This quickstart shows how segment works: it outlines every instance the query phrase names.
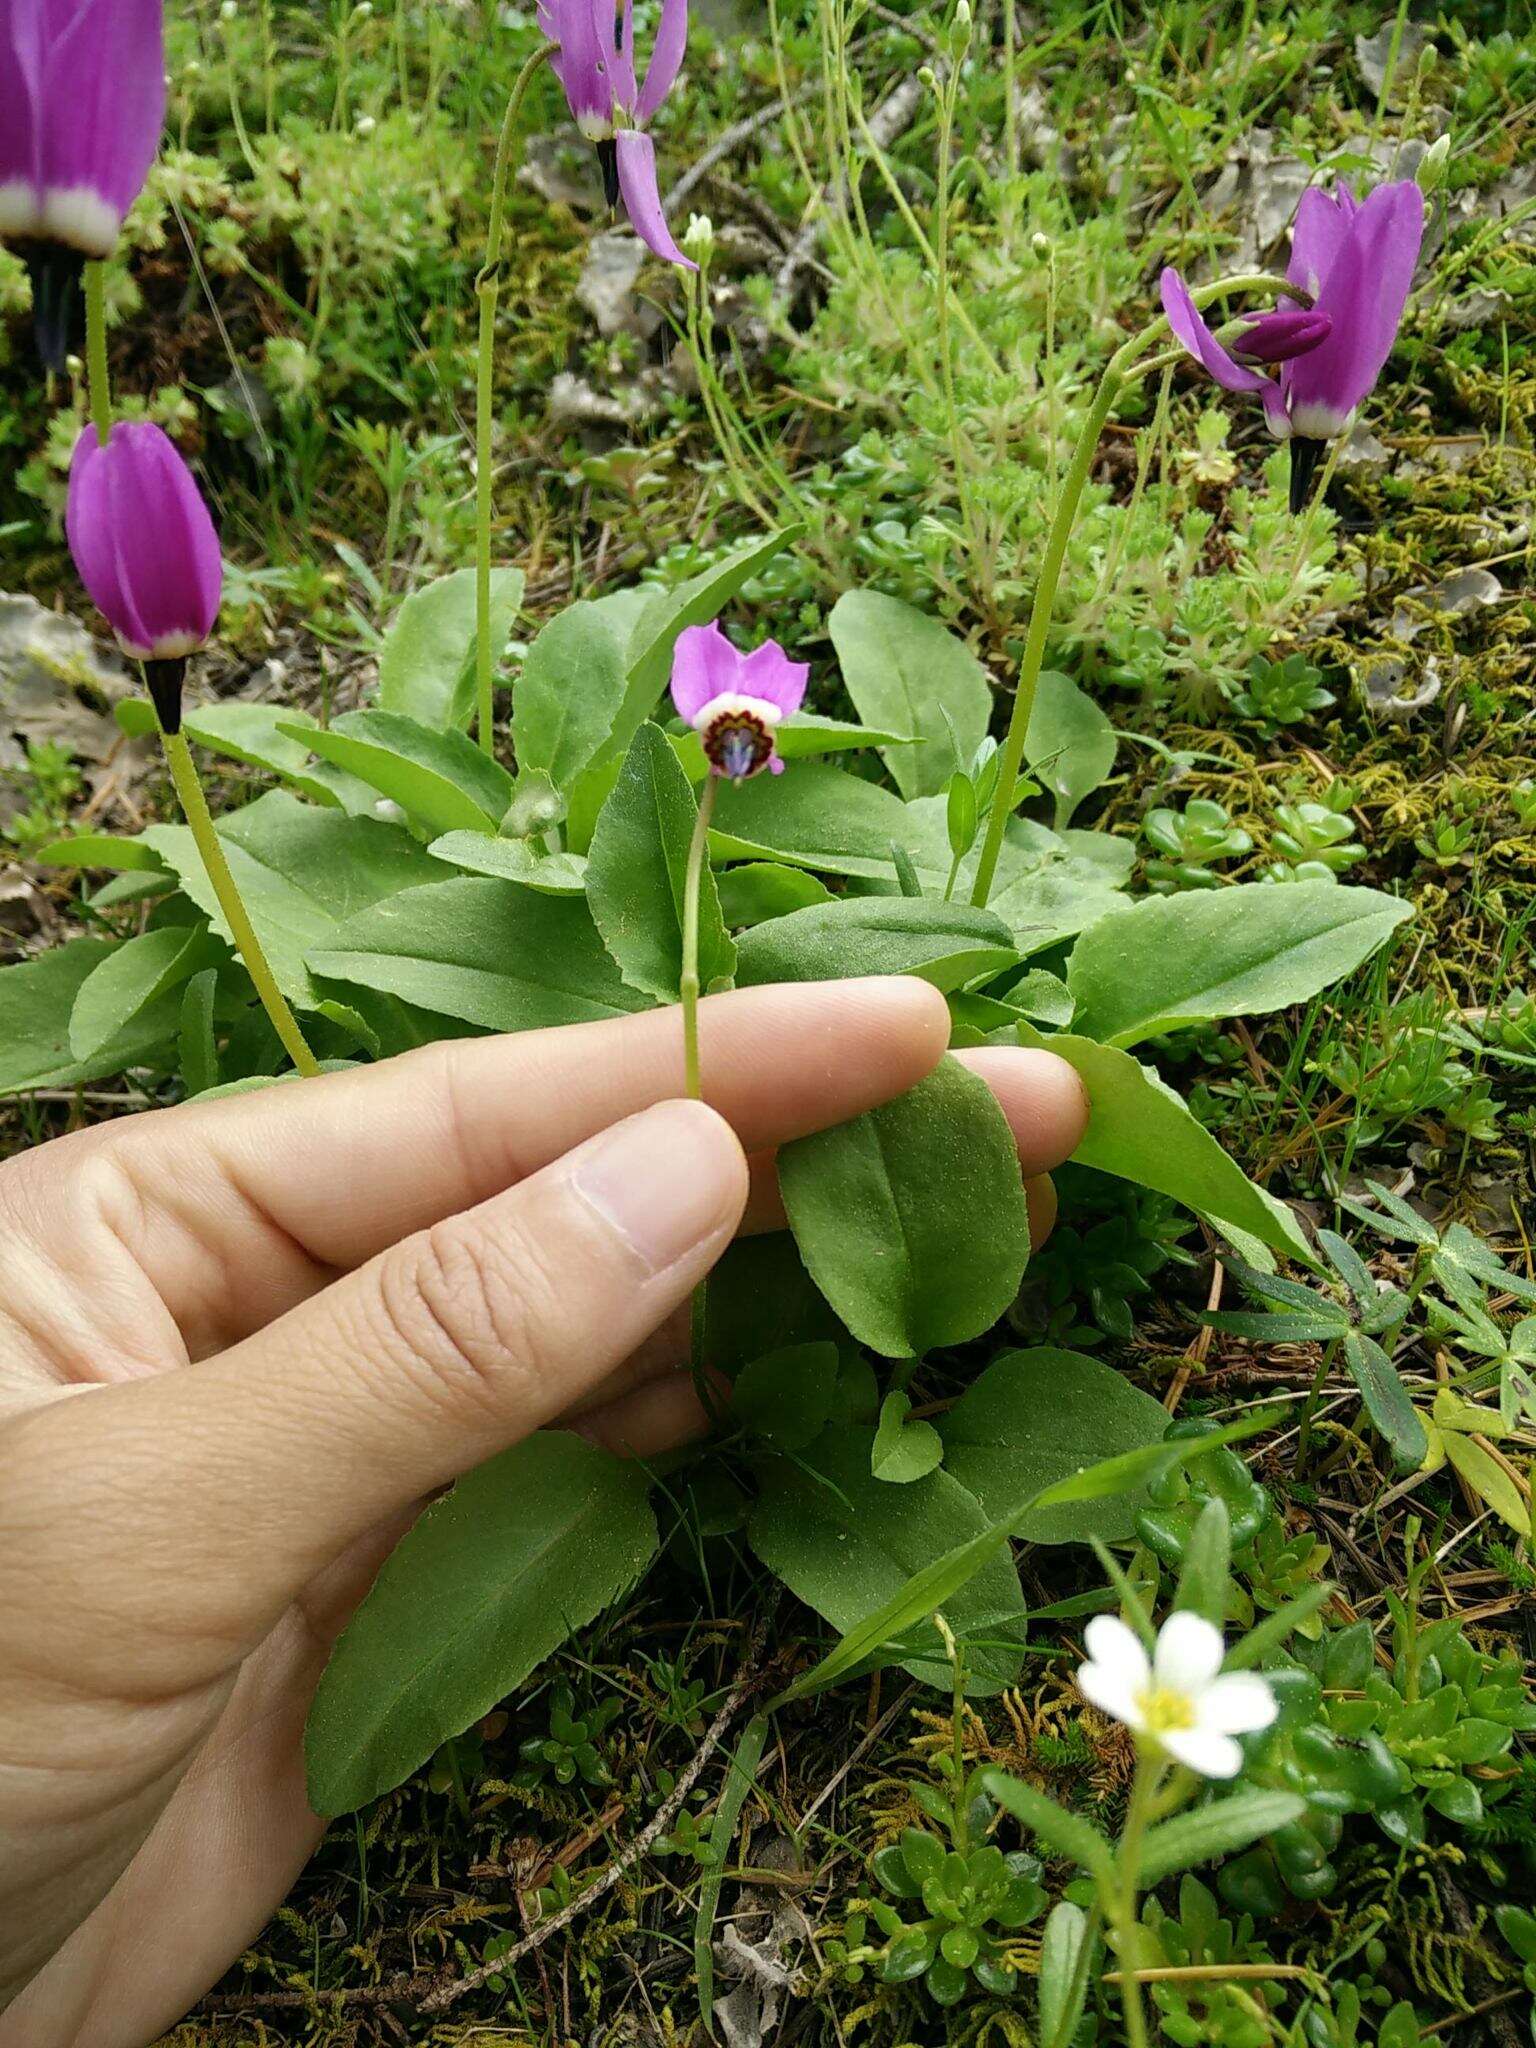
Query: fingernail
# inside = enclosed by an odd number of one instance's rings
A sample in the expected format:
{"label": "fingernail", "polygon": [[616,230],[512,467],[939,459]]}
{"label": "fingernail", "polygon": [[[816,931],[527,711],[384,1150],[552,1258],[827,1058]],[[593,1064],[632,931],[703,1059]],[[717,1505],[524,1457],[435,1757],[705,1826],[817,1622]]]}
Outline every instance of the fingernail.
{"label": "fingernail", "polygon": [[745,1161],[736,1137],[718,1115],[700,1102],[678,1101],[658,1105],[605,1132],[573,1155],[570,1184],[587,1205],[632,1247],[647,1271],[654,1274],[667,1270],[728,1224],[733,1225],[748,1186]]}

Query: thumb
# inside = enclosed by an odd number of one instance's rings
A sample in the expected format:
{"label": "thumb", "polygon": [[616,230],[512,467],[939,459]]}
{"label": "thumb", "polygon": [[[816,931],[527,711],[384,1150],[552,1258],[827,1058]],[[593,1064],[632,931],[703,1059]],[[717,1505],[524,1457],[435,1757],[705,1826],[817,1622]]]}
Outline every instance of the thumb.
{"label": "thumb", "polygon": [[0,1441],[0,1600],[14,1574],[29,1611],[68,1627],[71,1682],[89,1683],[82,1656],[107,1678],[127,1655],[141,1684],[185,1685],[224,1669],[263,1635],[300,1586],[373,1525],[552,1419],[602,1381],[690,1294],[732,1239],[746,1201],[748,1164],[731,1127],[702,1103],[669,1101],[611,1128],[508,1191],[405,1240],[222,1356],[147,1380],[87,1392],[22,1416]]}

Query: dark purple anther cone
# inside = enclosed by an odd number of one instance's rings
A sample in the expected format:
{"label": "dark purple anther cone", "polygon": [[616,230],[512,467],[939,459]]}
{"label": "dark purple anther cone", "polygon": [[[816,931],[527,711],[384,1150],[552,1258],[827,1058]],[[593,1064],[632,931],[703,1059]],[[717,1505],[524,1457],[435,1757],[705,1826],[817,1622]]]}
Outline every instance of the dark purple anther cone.
{"label": "dark purple anther cone", "polygon": [[162,0],[0,0],[0,239],[15,245],[32,275],[38,346],[48,368],[58,370],[79,339],[79,274],[85,261],[111,255],[124,218],[143,186],[159,142],[165,106]]}
{"label": "dark purple anther cone", "polygon": [[610,137],[598,141],[595,145],[596,154],[602,178],[605,201],[611,213],[617,208],[620,198],[617,141]]}
{"label": "dark purple anther cone", "polygon": [[1293,435],[1288,443],[1290,455],[1289,508],[1292,515],[1299,515],[1306,507],[1311,497],[1314,479],[1326,444],[1321,440]]}
{"label": "dark purple anther cone", "polygon": [[173,736],[181,730],[183,690],[187,665],[186,658],[151,661],[144,663],[145,679],[162,732]]}

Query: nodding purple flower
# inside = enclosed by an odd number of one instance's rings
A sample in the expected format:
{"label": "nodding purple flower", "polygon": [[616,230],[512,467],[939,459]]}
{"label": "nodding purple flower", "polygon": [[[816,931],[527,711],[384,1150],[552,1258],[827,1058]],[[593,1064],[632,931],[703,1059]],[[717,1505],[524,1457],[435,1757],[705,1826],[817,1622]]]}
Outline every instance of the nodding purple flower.
{"label": "nodding purple flower", "polygon": [[678,713],[700,734],[711,773],[737,784],[764,771],[780,774],[785,766],[776,749],[775,736],[780,722],[800,709],[806,693],[809,665],[791,662],[778,642],[769,641],[743,656],[724,635],[717,623],[685,629],[676,642],[670,693]]}
{"label": "nodding purple flower", "polygon": [[[1303,195],[1295,219],[1287,278],[1313,298],[1311,313],[1289,308],[1258,316],[1232,352],[1222,346],[1210,330],[1178,272],[1167,268],[1161,277],[1162,303],[1176,337],[1225,389],[1260,394],[1271,433],[1291,443],[1291,511],[1304,509],[1324,442],[1347,432],[1357,407],[1372,392],[1398,333],[1419,254],[1424,226],[1424,200],[1416,182],[1400,181],[1379,187],[1362,204],[1343,183],[1334,196],[1312,187]],[[1248,366],[1247,361],[1281,363],[1278,380]]]}
{"label": "nodding purple flower", "polygon": [[688,269],[698,268],[674,242],[661,207],[653,142],[644,131],[676,79],[685,52],[688,24],[688,0],[664,0],[654,46],[643,83],[636,84],[633,0],[623,0],[622,13],[616,13],[614,0],[538,0],[538,20],[556,49],[550,61],[581,134],[595,145],[610,209],[622,198],[629,218],[641,240],[661,259]]}
{"label": "nodding purple flower", "polygon": [[162,0],[0,0],[0,238],[17,243],[32,277],[37,346],[47,368],[59,370],[79,334],[80,279],[85,260],[110,256],[129,208],[141,190],[159,144],[166,103]]}
{"label": "nodding purple flower", "polygon": [[75,564],[93,602],[114,630],[124,652],[144,663],[148,684],[163,730],[175,734],[181,723],[181,691],[187,658],[209,639],[217,619],[224,577],[220,546],[208,509],[184,460],[161,428],[150,423],[119,422],[104,445],[89,426],[76,445],[69,482],[66,529]]}

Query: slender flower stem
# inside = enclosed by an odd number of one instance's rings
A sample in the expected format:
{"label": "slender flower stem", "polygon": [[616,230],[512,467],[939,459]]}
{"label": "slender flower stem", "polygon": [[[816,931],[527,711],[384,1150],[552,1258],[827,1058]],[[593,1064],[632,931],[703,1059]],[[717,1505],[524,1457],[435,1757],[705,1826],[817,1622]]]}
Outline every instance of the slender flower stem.
{"label": "slender flower stem", "polygon": [[1326,1346],[1307,1394],[1300,1422],[1294,1470],[1300,1475],[1306,1470],[1316,1412],[1322,1392],[1332,1368],[1342,1340],[1335,1338]]}
{"label": "slender flower stem", "polygon": [[195,764],[183,733],[169,734],[161,730],[163,748],[176,793],[216,897],[237,948],[276,1033],[300,1074],[309,1079],[321,1071],[277,982],[243,902],[209,811]]}
{"label": "slender flower stem", "polygon": [[[1037,582],[1011,715],[1000,758],[1000,768],[972,893],[973,905],[985,908],[992,891],[1017,782],[1067,548],[1102,432],[1126,383],[1139,371],[1140,359],[1171,332],[1167,318],[1160,316],[1119,348],[1107,364],[1081,431],[1059,495]],[[1200,288],[1193,296],[1199,307],[1238,291],[1304,296],[1285,280],[1263,273],[1222,279]]]}
{"label": "slender flower stem", "polygon": [[476,283],[479,311],[476,419],[477,545],[476,569],[478,742],[487,756],[494,753],[494,654],[491,638],[492,417],[494,394],[494,348],[501,251],[512,149],[523,100],[536,73],[549,52],[546,44],[525,62],[512,88],[498,138],[484,264]]}
{"label": "slender flower stem", "polygon": [[700,984],[698,963],[700,908],[703,869],[707,858],[708,832],[717,793],[718,779],[710,773],[701,796],[686,869],[683,914],[683,960],[680,989],[683,1016],[686,1090],[689,1099],[703,1100],[699,1045],[698,1014]]}
{"label": "slender flower stem", "polygon": [[105,263],[101,260],[90,260],[85,267],[88,390],[91,415],[99,444],[105,445],[110,437],[112,422],[112,409],[107,348],[105,298]]}
{"label": "slender flower stem", "polygon": [[1140,1982],[1136,1974],[1137,1910],[1141,1848],[1162,1773],[1161,1765],[1144,1755],[1138,1758],[1125,1824],[1119,1846],[1119,1883],[1113,1916],[1116,1949],[1120,1965],[1119,1983],[1127,2040],[1131,2048],[1148,2048],[1148,2036]]}

